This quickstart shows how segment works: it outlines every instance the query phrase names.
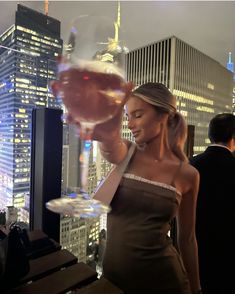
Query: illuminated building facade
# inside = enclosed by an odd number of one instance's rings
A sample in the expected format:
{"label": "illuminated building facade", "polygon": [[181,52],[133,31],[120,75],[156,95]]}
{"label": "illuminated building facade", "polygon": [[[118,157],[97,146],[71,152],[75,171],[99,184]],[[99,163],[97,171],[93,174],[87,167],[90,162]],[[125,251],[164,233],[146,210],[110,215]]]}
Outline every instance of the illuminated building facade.
{"label": "illuminated building facade", "polygon": [[85,262],[86,264],[87,256],[87,225],[85,220],[81,220],[77,218],[66,217],[62,217],[61,219],[60,226],[60,244],[61,244],[63,248],[68,250],[77,257],[80,262]]}
{"label": "illuminated building facade", "polygon": [[64,249],[67,249],[77,257],[80,262],[91,263],[94,261],[94,249],[93,251],[94,246],[98,241],[100,229],[100,223],[99,219],[84,219],[74,218],[63,216],[62,215],[60,223],[60,243]]}
{"label": "illuminated building facade", "polygon": [[229,54],[227,65],[227,69],[233,73],[233,105],[232,107],[234,115],[235,113],[235,78],[234,67],[234,63],[232,61],[232,54],[230,51]]}
{"label": "illuminated building facade", "polygon": [[1,68],[0,75],[0,160],[0,206],[14,205],[16,207],[20,207],[24,206],[24,195],[29,192],[30,170],[30,147],[31,125],[31,110],[35,107],[60,107],[59,103],[53,97],[48,87],[49,81],[55,79],[56,66],[55,59],[62,50],[62,41],[60,38],[60,23],[59,21],[18,4],[15,16],[15,24],[12,26],[0,36],[0,64]]}
{"label": "illuminated building facade", "polygon": [[218,113],[223,112],[231,112],[232,108],[232,74],[223,66],[208,56],[179,39],[173,36],[155,43],[144,46],[128,53],[126,63],[127,79],[133,81],[136,85],[140,85],[146,82],[161,82],[167,86],[177,98],[177,108],[185,118],[188,124],[195,126],[194,150],[195,154],[202,152],[209,143],[207,132],[209,120]]}

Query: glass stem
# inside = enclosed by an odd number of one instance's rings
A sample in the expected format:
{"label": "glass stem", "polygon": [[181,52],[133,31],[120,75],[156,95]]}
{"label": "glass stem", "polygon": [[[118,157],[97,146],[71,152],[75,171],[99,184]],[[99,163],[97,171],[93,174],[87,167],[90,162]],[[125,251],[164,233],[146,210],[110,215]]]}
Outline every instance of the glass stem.
{"label": "glass stem", "polygon": [[86,194],[87,194],[88,184],[88,175],[89,167],[90,153],[92,142],[91,140],[82,140],[82,147],[80,157],[80,177],[81,183],[80,181],[81,189],[81,193]]}

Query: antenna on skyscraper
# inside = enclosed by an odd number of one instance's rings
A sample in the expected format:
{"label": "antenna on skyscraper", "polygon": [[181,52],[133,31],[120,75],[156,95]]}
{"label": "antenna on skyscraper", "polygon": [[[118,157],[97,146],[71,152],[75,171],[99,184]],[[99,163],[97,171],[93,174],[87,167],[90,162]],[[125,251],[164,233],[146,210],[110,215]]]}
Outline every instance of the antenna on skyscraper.
{"label": "antenna on skyscraper", "polygon": [[119,45],[119,29],[121,24],[120,19],[120,1],[118,1],[118,7],[117,20],[113,23],[114,25],[114,36],[113,38],[109,37],[107,43],[105,42],[100,42],[97,44],[106,44],[108,45],[108,50],[113,51],[117,49]]}
{"label": "antenna on skyscraper", "polygon": [[114,21],[115,33],[114,40],[118,45],[119,39],[119,29],[121,24],[120,17],[120,1],[118,1],[118,10],[117,19],[115,23]]}
{"label": "antenna on skyscraper", "polygon": [[229,53],[227,65],[227,69],[234,73],[234,63],[232,61],[232,54],[230,51]]}
{"label": "antenna on skyscraper", "polygon": [[49,1],[48,0],[44,0],[44,12],[46,16],[48,16],[49,6]]}
{"label": "antenna on skyscraper", "polygon": [[119,47],[119,31],[121,23],[120,18],[120,1],[118,1],[118,8],[117,19],[114,23],[114,28],[115,30],[114,34],[114,38],[109,38],[108,43],[108,48],[110,51],[117,50]]}

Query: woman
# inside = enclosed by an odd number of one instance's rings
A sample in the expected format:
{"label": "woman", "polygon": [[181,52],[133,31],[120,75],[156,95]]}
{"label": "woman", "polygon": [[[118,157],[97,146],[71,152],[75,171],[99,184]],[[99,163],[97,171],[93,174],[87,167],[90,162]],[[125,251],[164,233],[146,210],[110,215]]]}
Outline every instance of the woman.
{"label": "woman", "polygon": [[[186,127],[183,117],[176,111],[176,99],[164,85],[159,83],[147,83],[134,90],[126,103],[126,114],[128,118],[128,126],[134,136],[137,146],[111,204],[112,211],[108,214],[107,229],[107,239],[106,250],[103,263],[103,273],[106,278],[123,290],[125,294],[136,294],[140,293],[157,294],[191,294],[201,293],[198,270],[197,247],[195,236],[195,211],[199,181],[199,174],[193,167],[188,164],[183,149],[186,137]],[[102,155],[110,162],[116,164],[120,163],[126,156],[130,143],[120,137],[121,119],[121,114],[107,123],[101,124],[96,127],[94,133],[94,139],[98,140]],[[177,217],[179,255],[168,235],[170,228],[169,224],[176,215]]]}

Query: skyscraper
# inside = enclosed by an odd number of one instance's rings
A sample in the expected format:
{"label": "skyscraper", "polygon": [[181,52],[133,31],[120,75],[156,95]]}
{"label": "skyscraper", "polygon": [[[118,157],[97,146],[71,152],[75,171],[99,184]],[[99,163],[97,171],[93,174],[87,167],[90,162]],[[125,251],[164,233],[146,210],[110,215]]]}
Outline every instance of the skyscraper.
{"label": "skyscraper", "polygon": [[188,124],[195,126],[194,150],[195,154],[203,151],[209,143],[207,132],[208,124],[211,118],[216,114],[220,112],[230,112],[232,109],[232,73],[216,61],[183,41],[174,36],[169,38],[150,44],[134,50],[128,53],[126,66],[127,70],[127,79],[133,81],[136,85],[140,85],[146,82],[161,82],[167,86],[177,98],[177,108],[185,118]]}
{"label": "skyscraper", "polygon": [[227,65],[227,69],[231,71],[233,74],[233,104],[232,109],[233,107],[233,112],[235,115],[235,77],[234,68],[234,64],[232,60],[232,54],[230,51],[229,53]]}
{"label": "skyscraper", "polygon": [[232,61],[232,54],[230,51],[229,53],[227,65],[227,69],[231,71],[233,74],[234,72],[234,63]]}
{"label": "skyscraper", "polygon": [[15,23],[0,36],[0,63],[1,67],[0,78],[0,163],[0,206],[13,205],[21,208],[24,204],[24,195],[29,192],[30,170],[30,146],[31,124],[31,112],[33,107],[60,107],[59,103],[53,98],[48,86],[49,81],[55,79],[55,74],[56,68],[55,59],[62,51],[62,41],[60,37],[60,22],[57,20],[18,4],[15,16]]}

